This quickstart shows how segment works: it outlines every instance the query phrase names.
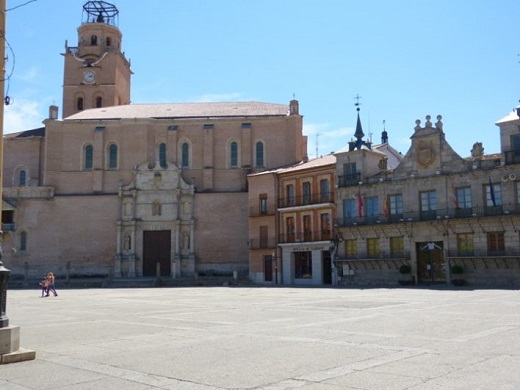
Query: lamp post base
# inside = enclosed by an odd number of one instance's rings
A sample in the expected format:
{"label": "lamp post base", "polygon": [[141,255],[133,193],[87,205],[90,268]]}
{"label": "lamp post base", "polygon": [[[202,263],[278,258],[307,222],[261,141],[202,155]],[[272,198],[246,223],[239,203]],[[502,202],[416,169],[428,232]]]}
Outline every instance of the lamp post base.
{"label": "lamp post base", "polygon": [[34,360],[36,356],[36,352],[34,351],[20,348],[20,326],[7,326],[9,327],[0,328],[0,364],[6,364],[30,360]]}

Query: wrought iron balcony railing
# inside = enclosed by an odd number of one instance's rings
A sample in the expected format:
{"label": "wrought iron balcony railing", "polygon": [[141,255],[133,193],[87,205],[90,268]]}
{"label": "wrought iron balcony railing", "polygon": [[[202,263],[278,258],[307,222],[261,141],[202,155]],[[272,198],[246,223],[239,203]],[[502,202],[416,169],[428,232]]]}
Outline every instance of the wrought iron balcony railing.
{"label": "wrought iron balcony railing", "polygon": [[318,194],[306,196],[300,196],[281,198],[278,199],[278,208],[296,207],[326,203],[334,203],[334,196],[332,192]]}

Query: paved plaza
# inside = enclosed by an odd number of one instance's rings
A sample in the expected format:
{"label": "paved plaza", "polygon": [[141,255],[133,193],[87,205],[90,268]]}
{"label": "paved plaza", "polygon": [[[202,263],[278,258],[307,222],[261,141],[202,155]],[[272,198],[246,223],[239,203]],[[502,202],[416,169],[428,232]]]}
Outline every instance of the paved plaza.
{"label": "paved plaza", "polygon": [[8,290],[7,311],[10,324],[21,326],[21,347],[36,350],[36,360],[0,365],[0,390],[45,389],[61,390],[236,389],[314,389],[327,390],[352,389],[520,389],[520,290],[382,289],[195,287],[190,288],[90,289],[61,289],[58,297],[40,298],[40,290]]}

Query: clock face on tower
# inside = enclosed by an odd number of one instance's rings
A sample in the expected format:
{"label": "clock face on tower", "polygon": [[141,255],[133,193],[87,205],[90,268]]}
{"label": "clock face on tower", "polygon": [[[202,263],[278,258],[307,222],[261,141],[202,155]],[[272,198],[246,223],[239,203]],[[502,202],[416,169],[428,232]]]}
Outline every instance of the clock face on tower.
{"label": "clock face on tower", "polygon": [[88,84],[95,82],[95,73],[92,71],[88,71],[84,73],[83,77],[83,81]]}

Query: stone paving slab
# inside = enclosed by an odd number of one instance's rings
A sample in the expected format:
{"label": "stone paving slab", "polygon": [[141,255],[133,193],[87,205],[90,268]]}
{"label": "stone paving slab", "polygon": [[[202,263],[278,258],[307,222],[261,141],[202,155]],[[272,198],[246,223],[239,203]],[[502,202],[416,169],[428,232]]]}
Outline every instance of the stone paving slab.
{"label": "stone paving slab", "polygon": [[284,390],[297,389],[338,390],[347,389],[519,389],[520,385],[520,296],[519,290],[376,289],[214,287],[185,288],[89,289],[62,289],[57,297],[40,298],[40,290],[9,290],[7,296],[7,314],[11,325],[21,326],[20,346],[36,351],[36,360],[0,366],[0,390],[51,389],[57,390],[114,389],[146,390],[153,389],[191,390],[254,389]]}

